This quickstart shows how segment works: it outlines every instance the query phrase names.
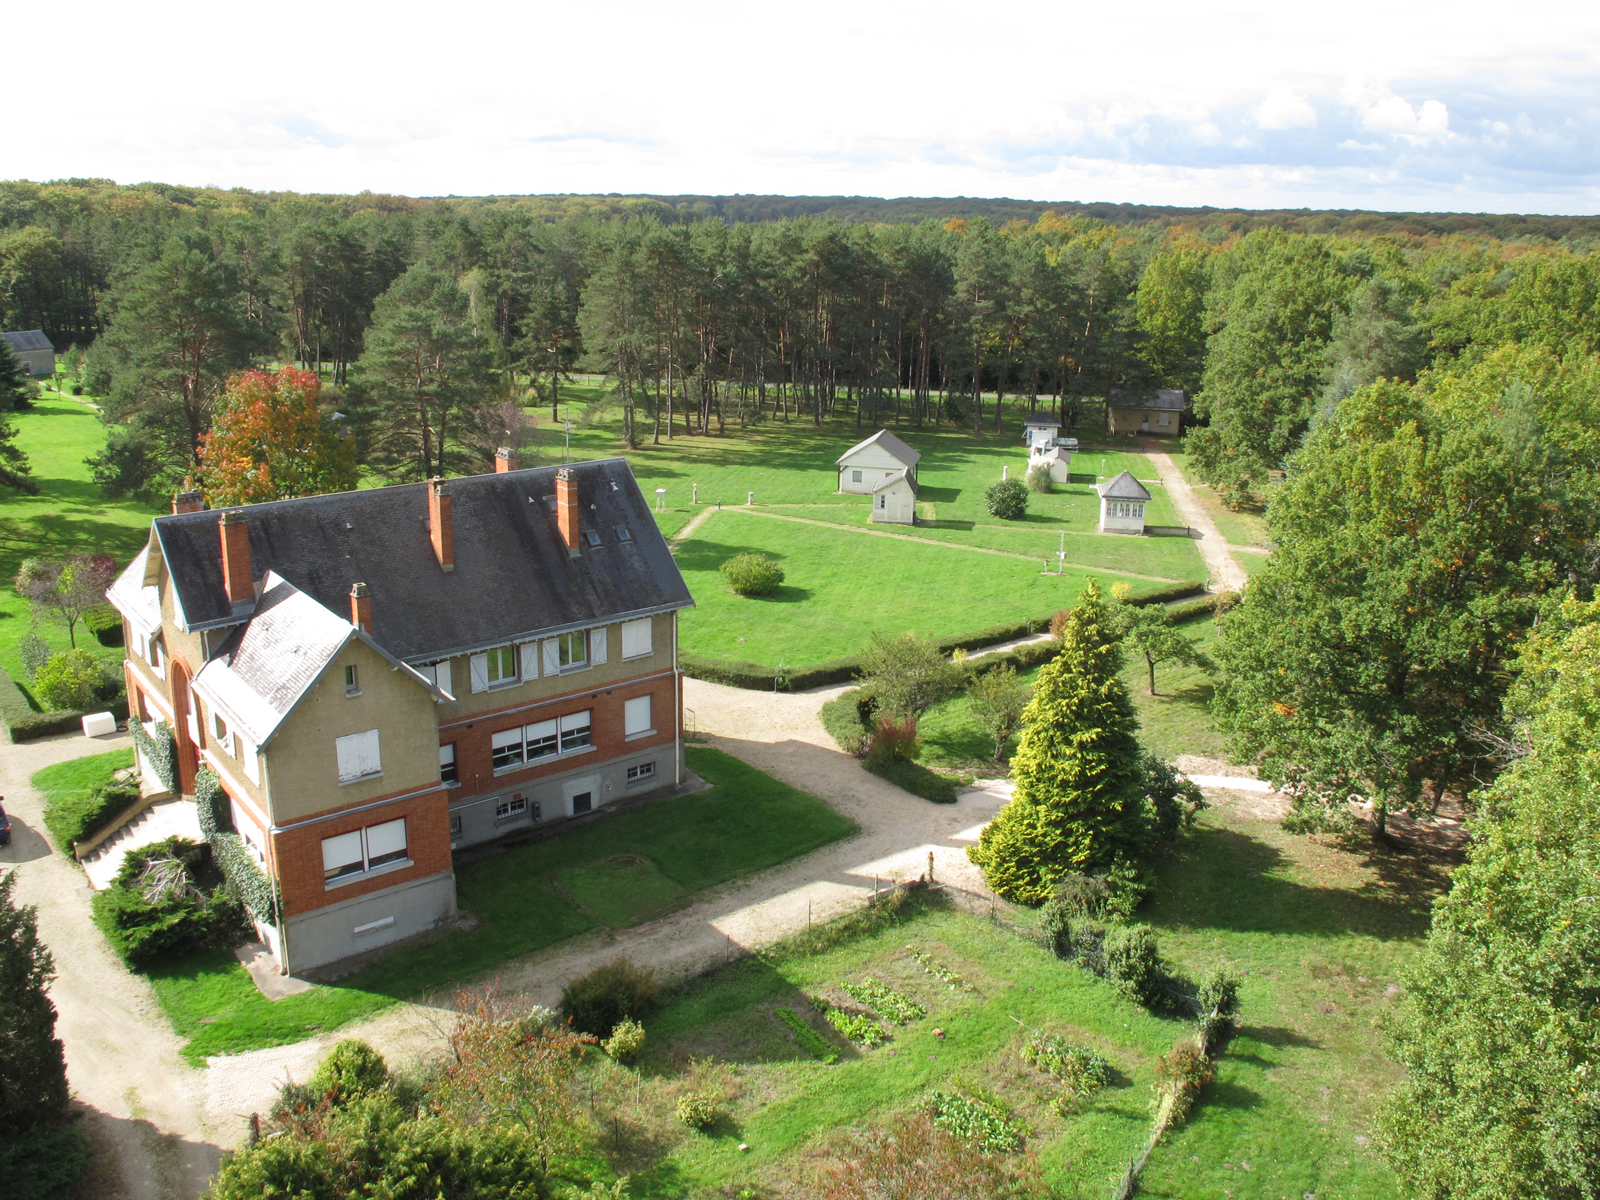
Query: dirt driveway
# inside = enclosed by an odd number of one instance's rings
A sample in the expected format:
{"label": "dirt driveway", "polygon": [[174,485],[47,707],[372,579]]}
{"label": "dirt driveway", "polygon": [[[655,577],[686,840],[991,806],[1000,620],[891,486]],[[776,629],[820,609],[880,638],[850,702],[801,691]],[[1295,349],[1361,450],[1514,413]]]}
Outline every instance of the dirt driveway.
{"label": "dirt driveway", "polygon": [[1141,438],[1141,449],[1155,469],[1175,508],[1187,526],[1200,534],[1198,549],[1209,570],[1214,590],[1242,591],[1248,583],[1248,576],[1233,556],[1232,550],[1199,500],[1187,480],[1162,447],[1158,438]]}

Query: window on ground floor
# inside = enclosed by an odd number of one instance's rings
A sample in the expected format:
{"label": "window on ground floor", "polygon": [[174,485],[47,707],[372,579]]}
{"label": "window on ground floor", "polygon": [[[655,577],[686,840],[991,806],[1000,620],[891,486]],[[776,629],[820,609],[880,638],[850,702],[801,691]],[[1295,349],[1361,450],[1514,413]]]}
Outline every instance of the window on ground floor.
{"label": "window on ground floor", "polygon": [[507,820],[527,814],[528,802],[524,796],[519,794],[497,800],[495,814],[497,820]]}
{"label": "window on ground floor", "polygon": [[629,786],[654,779],[655,773],[655,764],[654,761],[631,766],[627,770],[626,781]]}
{"label": "window on ground floor", "polygon": [[591,745],[591,710],[586,710],[580,713],[565,715],[560,718],[560,748],[563,753]]}

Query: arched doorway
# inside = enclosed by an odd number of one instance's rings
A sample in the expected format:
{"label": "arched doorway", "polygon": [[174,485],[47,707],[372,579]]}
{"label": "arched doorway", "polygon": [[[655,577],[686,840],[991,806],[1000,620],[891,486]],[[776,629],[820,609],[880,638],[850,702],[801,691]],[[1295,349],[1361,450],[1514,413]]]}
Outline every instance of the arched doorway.
{"label": "arched doorway", "polygon": [[176,748],[176,765],[181,795],[193,795],[195,776],[199,765],[198,746],[200,735],[198,719],[191,694],[189,673],[183,661],[174,659],[171,663],[172,681],[172,698],[174,714],[174,736]]}

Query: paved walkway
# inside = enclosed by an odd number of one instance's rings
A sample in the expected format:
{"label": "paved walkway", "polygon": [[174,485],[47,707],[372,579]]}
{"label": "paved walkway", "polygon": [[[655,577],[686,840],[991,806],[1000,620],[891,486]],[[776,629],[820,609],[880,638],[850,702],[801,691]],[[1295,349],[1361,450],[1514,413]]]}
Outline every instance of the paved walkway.
{"label": "paved walkway", "polygon": [[64,1043],[71,1091],[86,1113],[85,1127],[98,1146],[105,1164],[97,1170],[96,1200],[187,1200],[200,1194],[218,1164],[221,1140],[236,1140],[239,1131],[215,1125],[203,1112],[204,1077],[179,1057],[181,1042],[168,1023],[147,980],[126,970],[90,919],[90,884],[72,859],[51,849],[42,826],[43,799],[28,782],[34,772],[53,763],[132,746],[127,734],[94,740],[75,734],[18,745],[0,745],[0,785],[13,826],[13,844],[0,850],[0,866],[16,870],[18,900],[37,906],[40,935],[53,954],[58,974],[49,991],[58,1011],[57,1034]]}
{"label": "paved walkway", "polygon": [[1141,449],[1155,469],[1175,508],[1186,524],[1201,534],[1198,545],[1202,557],[1218,590],[1242,591],[1248,583],[1248,576],[1232,555],[1232,550],[1199,500],[1187,480],[1156,438],[1141,438]]}

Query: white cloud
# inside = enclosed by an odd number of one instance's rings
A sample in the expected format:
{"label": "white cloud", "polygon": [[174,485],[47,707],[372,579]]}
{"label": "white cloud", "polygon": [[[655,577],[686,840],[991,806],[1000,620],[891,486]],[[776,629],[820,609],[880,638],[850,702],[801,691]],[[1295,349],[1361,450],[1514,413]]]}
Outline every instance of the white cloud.
{"label": "white cloud", "polygon": [[1256,123],[1262,130],[1278,130],[1317,125],[1316,111],[1305,96],[1284,87],[1274,87],[1269,90],[1265,98],[1255,110]]}
{"label": "white cloud", "polygon": [[1450,136],[1448,106],[1435,99],[1428,99],[1416,108],[1408,101],[1394,93],[1388,85],[1371,83],[1361,80],[1346,81],[1342,94],[1343,102],[1356,111],[1366,129],[1405,138],[1414,145]]}

